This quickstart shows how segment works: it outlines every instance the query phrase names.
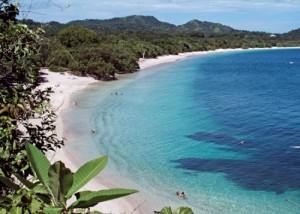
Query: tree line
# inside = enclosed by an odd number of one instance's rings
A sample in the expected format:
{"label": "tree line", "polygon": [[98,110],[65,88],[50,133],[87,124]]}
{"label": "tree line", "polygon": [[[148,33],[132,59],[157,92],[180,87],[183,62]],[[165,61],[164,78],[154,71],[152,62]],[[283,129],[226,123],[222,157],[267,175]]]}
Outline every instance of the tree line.
{"label": "tree line", "polygon": [[138,60],[143,57],[148,58],[154,58],[158,56],[173,54],[177,54],[185,52],[215,50],[220,48],[224,49],[231,48],[241,48],[245,49],[252,48],[265,48],[283,45],[274,39],[270,38],[262,38],[237,32],[230,34],[205,36],[200,32],[194,32],[187,35],[176,35],[146,32],[121,32],[117,33],[99,32],[80,26],[69,26],[59,31],[53,36],[49,37],[43,47],[43,59],[44,65],[55,71],[64,71],[68,70],[77,75],[86,76],[92,76],[97,79],[108,80],[115,79],[115,73],[131,73],[139,70]]}

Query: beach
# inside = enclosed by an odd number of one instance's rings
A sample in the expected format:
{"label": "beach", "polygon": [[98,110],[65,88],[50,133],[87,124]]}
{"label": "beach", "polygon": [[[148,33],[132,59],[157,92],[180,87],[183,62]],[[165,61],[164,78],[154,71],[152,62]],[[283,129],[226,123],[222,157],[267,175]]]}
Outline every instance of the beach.
{"label": "beach", "polygon": [[[89,77],[78,77],[67,74],[54,73],[47,70],[41,70],[45,73],[44,77],[49,81],[42,84],[42,87],[53,87],[54,92],[51,96],[52,106],[58,116],[57,123],[57,132],[59,137],[66,137],[63,122],[61,115],[62,110],[69,108],[71,105],[76,106],[78,101],[71,99],[72,94],[89,86],[89,85],[95,83],[100,84],[102,83]],[[94,208],[104,213],[151,213],[156,208],[152,208],[153,202],[148,201],[145,195],[138,193],[133,195],[107,202],[101,203]],[[155,59],[140,59],[139,63],[141,70],[155,66],[180,60],[190,57],[208,54],[243,50],[241,49],[230,49],[226,50],[221,49],[214,51],[195,52],[187,53],[182,53],[178,55],[161,56]],[[80,163],[80,159],[76,158],[68,147],[68,141],[66,141],[66,146],[56,152],[54,157],[50,157],[52,162],[59,160],[63,161],[73,172],[80,167],[84,163]],[[116,185],[113,179],[100,177],[93,180],[83,189],[88,190],[95,190],[121,187]],[[126,186],[120,186],[123,188],[131,188]],[[162,201],[161,204],[165,204]]]}
{"label": "beach", "polygon": [[[47,154],[52,164],[56,161],[61,161],[74,172],[83,164],[79,159],[75,157],[69,149],[63,124],[63,119],[61,115],[62,110],[66,109],[72,105],[76,105],[80,101],[71,100],[71,96],[77,91],[82,90],[93,83],[98,83],[100,82],[90,77],[79,77],[65,73],[63,74],[49,71],[48,69],[42,69],[41,72],[46,81],[41,84],[40,88],[46,88],[51,87],[54,93],[50,96],[52,108],[58,116],[56,123],[56,129],[58,137],[66,139],[65,144],[62,148],[57,150],[54,154],[52,153]],[[144,199],[133,195],[107,202],[101,203],[93,208],[95,210],[99,210],[104,213],[144,213],[144,207],[140,206],[144,203]],[[96,177],[89,182],[82,190],[98,190],[114,188],[122,188],[114,184],[113,180],[109,179],[98,178]]]}
{"label": "beach", "polygon": [[160,56],[156,58],[144,59],[141,58],[139,61],[139,65],[141,70],[154,66],[163,64],[168,63],[174,62],[180,60],[191,57],[203,55],[215,53],[229,52],[236,51],[240,51],[244,49],[239,48],[237,49],[219,49],[212,51],[202,51],[192,52],[180,53],[177,55],[168,55]]}

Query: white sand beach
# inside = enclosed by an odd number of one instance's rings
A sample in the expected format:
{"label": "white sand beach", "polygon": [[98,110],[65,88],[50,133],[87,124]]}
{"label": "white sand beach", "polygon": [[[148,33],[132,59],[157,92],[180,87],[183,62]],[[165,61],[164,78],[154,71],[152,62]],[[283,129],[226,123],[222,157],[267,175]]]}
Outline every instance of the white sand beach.
{"label": "white sand beach", "polygon": [[156,58],[146,59],[142,59],[142,57],[139,61],[139,65],[141,70],[154,66],[162,64],[169,63],[187,58],[195,56],[210,54],[215,53],[228,52],[244,50],[239,48],[240,49],[219,49],[212,51],[202,51],[192,52],[180,53],[177,55],[170,55],[160,56]]}
{"label": "white sand beach", "polygon": [[[141,70],[154,66],[173,62],[187,58],[196,56],[203,55],[218,53],[229,52],[233,52],[245,50],[262,50],[275,49],[279,49],[282,47],[274,47],[270,48],[254,48],[244,49],[240,48],[234,49],[219,49],[207,51],[203,51],[191,52],[180,53],[177,55],[168,55],[160,56],[156,58],[144,59],[141,58],[139,61],[139,65]],[[287,49],[287,47],[283,47],[283,49]],[[288,47],[291,48],[298,48],[296,47]]]}
{"label": "white sand beach", "polygon": [[[68,108],[71,105],[76,105],[75,101],[71,100],[70,96],[77,91],[85,88],[90,84],[97,82],[97,81],[90,77],[79,77],[71,75],[67,73],[63,74],[51,72],[46,69],[41,69],[47,82],[41,84],[41,88],[50,87],[55,91],[51,96],[52,105],[58,116],[57,123],[57,133],[59,137],[64,137],[63,121],[60,113],[64,109]],[[104,213],[112,213],[116,214],[123,213],[132,213],[136,214],[143,213],[152,213],[157,207],[151,207],[151,202],[148,202],[145,197],[138,193],[126,197],[107,202],[101,203],[94,208]],[[161,64],[174,62],[175,61],[184,59],[190,57],[207,54],[223,52],[238,51],[243,49],[220,49],[215,51],[206,51],[200,52],[182,53],[178,55],[174,55],[162,56],[155,59],[140,59],[139,64],[141,70]],[[53,162],[59,160],[63,161],[72,171],[76,171],[82,164],[72,153],[68,148],[68,141],[66,141],[66,146],[56,152],[54,157],[50,157]],[[103,179],[96,178],[85,187],[85,190],[95,190],[122,187],[114,185],[114,181],[109,178]]]}

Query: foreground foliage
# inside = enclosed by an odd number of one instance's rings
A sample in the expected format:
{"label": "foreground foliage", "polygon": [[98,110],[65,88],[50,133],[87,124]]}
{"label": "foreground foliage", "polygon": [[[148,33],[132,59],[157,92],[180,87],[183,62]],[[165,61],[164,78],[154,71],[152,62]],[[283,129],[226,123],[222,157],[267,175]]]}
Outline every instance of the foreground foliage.
{"label": "foreground foliage", "polygon": [[165,207],[160,211],[156,211],[153,213],[158,214],[194,214],[194,213],[191,208],[185,207],[180,207],[174,210],[173,211],[171,207]]}
{"label": "foreground foliage", "polygon": [[[19,12],[16,5],[11,4],[9,0],[2,0],[0,3],[0,167],[3,173],[7,177],[11,177],[13,173],[18,173],[24,177],[31,173],[26,156],[25,145],[30,141],[43,151],[54,150],[62,145],[63,141],[59,140],[56,135],[54,123],[56,116],[50,108],[49,101],[49,97],[50,89],[40,90],[37,88],[39,80],[39,72],[41,61],[39,56],[40,50],[40,45],[43,41],[41,34],[43,33],[41,29],[31,30],[25,25],[17,23],[16,17]],[[9,190],[0,182],[0,195],[5,195],[9,194]]]}
{"label": "foreground foliage", "polygon": [[[30,144],[26,144],[26,149],[31,167],[38,179],[38,181],[34,183],[21,177],[16,174],[16,178],[24,185],[24,188],[4,176],[0,176],[0,180],[13,190],[15,192],[10,196],[0,198],[0,213],[59,213],[77,213],[88,212],[86,209],[96,205],[98,203],[126,196],[137,192],[136,190],[128,189],[113,189],[93,191],[85,191],[77,192],[94,177],[100,173],[105,167],[108,160],[107,156],[102,157],[88,162],[82,166],[73,174],[60,160],[51,165],[50,163],[44,154],[34,146]],[[74,196],[76,196],[76,200],[72,203],[66,203]],[[98,212],[90,212],[93,213],[100,213]]]}

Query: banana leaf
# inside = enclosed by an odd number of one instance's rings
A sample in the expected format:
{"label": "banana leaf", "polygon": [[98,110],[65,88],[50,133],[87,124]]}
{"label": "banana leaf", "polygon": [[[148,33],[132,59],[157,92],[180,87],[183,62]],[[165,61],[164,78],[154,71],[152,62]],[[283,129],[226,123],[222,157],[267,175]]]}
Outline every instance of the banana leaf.
{"label": "banana leaf", "polygon": [[19,175],[15,173],[14,176],[25,186],[29,189],[32,189],[37,185],[33,183]]}
{"label": "banana leaf", "polygon": [[174,214],[171,208],[172,207],[164,207],[161,211],[160,213],[163,214]]}
{"label": "banana leaf", "polygon": [[54,163],[54,164],[50,166],[48,174],[49,178],[49,188],[52,193],[53,196],[55,201],[56,201],[57,205],[62,203],[65,207],[66,203],[66,197],[65,197],[69,190],[72,186],[73,182],[73,174],[70,169],[66,168],[64,164],[60,161],[58,161]]}
{"label": "banana leaf", "polygon": [[74,194],[81,188],[86,184],[94,177],[100,173],[105,167],[108,161],[108,156],[104,156],[97,159],[90,161],[86,163],[77,170],[78,171],[74,173],[73,178],[73,184],[66,197],[69,198]]}
{"label": "banana leaf", "polygon": [[194,214],[191,208],[185,207],[181,207],[177,208],[174,212],[176,214]]}
{"label": "banana leaf", "polygon": [[44,209],[45,214],[61,214],[63,210],[63,208],[59,207],[48,207]]}
{"label": "banana leaf", "polygon": [[21,187],[14,183],[9,179],[3,176],[0,176],[0,182],[1,182],[11,189],[17,191],[20,189],[21,189]]}
{"label": "banana leaf", "polygon": [[108,189],[110,190],[91,191],[85,191],[80,194],[79,192],[78,200],[71,204],[69,208],[88,208],[92,206],[94,206],[99,203],[102,202],[118,198],[122,197],[138,192],[137,190],[127,189]]}
{"label": "banana leaf", "polygon": [[46,186],[50,185],[49,184],[48,172],[50,165],[50,163],[44,154],[37,148],[31,144],[27,143],[26,146],[26,150],[27,154],[31,167],[34,171],[41,182]]}

